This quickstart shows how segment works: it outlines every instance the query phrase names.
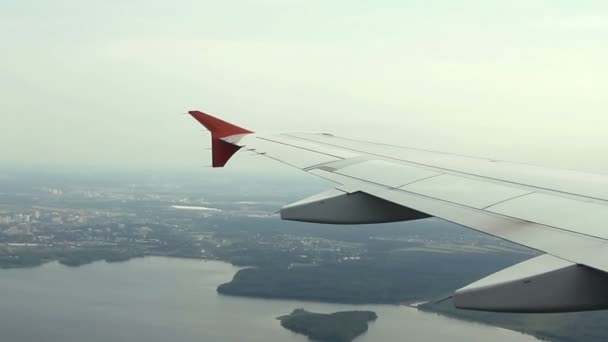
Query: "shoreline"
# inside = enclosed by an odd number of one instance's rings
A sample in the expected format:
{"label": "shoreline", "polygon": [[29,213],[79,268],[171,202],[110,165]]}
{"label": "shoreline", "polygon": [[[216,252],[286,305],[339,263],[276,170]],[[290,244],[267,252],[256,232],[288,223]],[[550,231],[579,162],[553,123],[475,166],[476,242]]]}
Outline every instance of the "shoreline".
{"label": "shoreline", "polygon": [[[355,307],[374,306],[401,307],[414,310],[419,313],[432,315],[457,321],[504,330],[517,333],[540,340],[543,340],[539,337],[534,335],[511,329],[474,320],[447,314],[443,312],[426,309],[419,307],[430,302],[421,300],[409,303],[372,303],[360,304],[325,301],[315,301],[292,298],[265,297],[255,296],[243,296],[218,293],[217,287],[223,284],[218,284],[216,288],[217,295],[238,298],[245,298],[265,301],[269,300],[274,301],[291,301],[297,303],[308,304],[326,304],[347,305]],[[154,258],[188,260],[206,262],[216,262],[232,266],[238,268],[234,274],[232,274],[231,279],[235,276],[238,271],[247,267],[241,267],[224,260],[187,256],[148,255],[135,256],[125,260],[113,261],[108,261],[104,259],[96,260],[78,265],[67,265],[62,263],[58,260],[48,260],[39,265],[7,268],[1,268],[0,271],[5,270],[29,270],[53,263],[56,263],[63,267],[72,269],[89,266],[95,263],[103,262],[109,264],[125,263],[132,260]]]}

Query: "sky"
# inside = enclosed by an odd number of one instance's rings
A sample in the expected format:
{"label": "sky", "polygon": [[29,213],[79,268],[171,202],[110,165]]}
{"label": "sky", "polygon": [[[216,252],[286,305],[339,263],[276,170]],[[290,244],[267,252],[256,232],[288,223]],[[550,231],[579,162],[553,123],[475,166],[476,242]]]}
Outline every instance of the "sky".
{"label": "sky", "polygon": [[[198,108],[258,132],[331,132],[337,135],[438,150],[608,173],[606,126],[608,117],[608,1],[513,0],[505,1],[470,0],[457,1],[257,0],[187,1],[133,0],[84,1],[80,0],[0,0],[0,116],[0,165],[41,166],[66,166],[87,169],[197,169],[209,164],[208,135],[185,111]],[[233,164],[245,170],[251,167],[273,172],[278,166],[241,154]]]}

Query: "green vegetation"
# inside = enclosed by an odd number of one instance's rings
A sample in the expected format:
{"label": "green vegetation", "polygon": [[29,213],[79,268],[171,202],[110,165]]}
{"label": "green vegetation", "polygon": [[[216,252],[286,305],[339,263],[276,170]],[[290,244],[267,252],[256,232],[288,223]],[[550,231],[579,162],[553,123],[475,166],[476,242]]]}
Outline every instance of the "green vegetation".
{"label": "green vegetation", "polygon": [[103,260],[109,262],[116,262],[125,261],[137,257],[143,257],[144,253],[135,249],[115,247],[78,247],[56,246],[51,247],[43,246],[34,246],[30,247],[24,246],[0,246],[0,269],[35,267],[49,262],[56,261],[66,266],[75,267]]}
{"label": "green vegetation", "polygon": [[291,299],[354,304],[373,304],[382,303],[395,304],[415,301],[442,296],[502,267],[506,267],[528,257],[527,255],[501,252],[487,253],[480,257],[475,253],[456,253],[450,254],[418,252],[408,252],[405,256],[386,252],[365,260],[352,260],[290,267],[270,266],[262,266],[240,270],[229,283],[220,285],[217,290],[220,294],[255,297]]}
{"label": "green vegetation", "polygon": [[322,314],[309,312],[303,309],[296,309],[289,315],[279,317],[282,326],[294,332],[305,335],[311,339],[326,342],[347,342],[351,341],[355,338],[368,330],[368,322],[378,319],[376,313],[369,311],[356,311],[338,312],[330,314]]}

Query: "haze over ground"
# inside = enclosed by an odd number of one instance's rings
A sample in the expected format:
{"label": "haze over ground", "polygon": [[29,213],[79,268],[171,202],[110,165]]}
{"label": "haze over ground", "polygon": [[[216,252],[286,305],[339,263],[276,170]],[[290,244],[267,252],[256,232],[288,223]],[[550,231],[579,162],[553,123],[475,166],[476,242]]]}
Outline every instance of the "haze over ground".
{"label": "haze over ground", "polygon": [[[608,145],[605,135],[608,79],[608,3],[601,1],[431,1],[349,1],[293,0],[161,1],[157,0],[85,2],[73,0],[39,1],[0,1],[0,38],[4,44],[0,62],[0,81],[2,126],[0,164],[110,168],[163,168],[195,170],[208,163],[207,136],[193,119],[177,114],[199,108],[256,131],[320,131],[384,142],[565,167],[608,172],[608,164],[602,157]],[[243,173],[252,165],[250,157],[242,156],[235,160]],[[265,173],[271,163],[256,163],[257,170]]]}

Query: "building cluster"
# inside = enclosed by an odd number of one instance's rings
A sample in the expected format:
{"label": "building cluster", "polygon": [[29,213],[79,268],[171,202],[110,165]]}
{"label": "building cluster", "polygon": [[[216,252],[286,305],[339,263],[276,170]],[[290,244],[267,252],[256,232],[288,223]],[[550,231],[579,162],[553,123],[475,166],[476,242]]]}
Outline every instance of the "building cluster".
{"label": "building cluster", "polygon": [[18,213],[12,214],[0,215],[0,225],[17,224],[29,223],[36,220],[40,218],[40,212],[35,210],[34,214],[30,214]]}

